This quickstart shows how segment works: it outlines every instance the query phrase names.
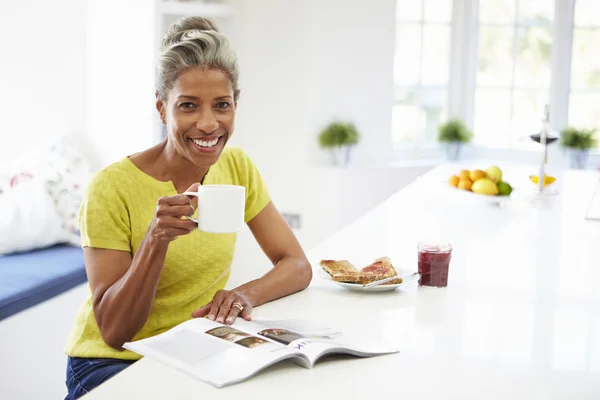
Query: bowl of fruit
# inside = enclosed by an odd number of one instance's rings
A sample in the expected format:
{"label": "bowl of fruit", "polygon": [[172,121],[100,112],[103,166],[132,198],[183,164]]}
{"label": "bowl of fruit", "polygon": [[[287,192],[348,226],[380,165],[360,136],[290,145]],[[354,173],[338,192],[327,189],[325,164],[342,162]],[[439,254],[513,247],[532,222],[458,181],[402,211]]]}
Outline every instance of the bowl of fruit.
{"label": "bowl of fruit", "polygon": [[490,166],[485,171],[480,169],[468,170],[462,170],[457,175],[453,175],[447,180],[450,187],[460,191],[481,196],[486,199],[490,200],[494,203],[500,203],[510,198],[513,189],[511,185],[503,179],[503,174],[501,169],[496,166]]}

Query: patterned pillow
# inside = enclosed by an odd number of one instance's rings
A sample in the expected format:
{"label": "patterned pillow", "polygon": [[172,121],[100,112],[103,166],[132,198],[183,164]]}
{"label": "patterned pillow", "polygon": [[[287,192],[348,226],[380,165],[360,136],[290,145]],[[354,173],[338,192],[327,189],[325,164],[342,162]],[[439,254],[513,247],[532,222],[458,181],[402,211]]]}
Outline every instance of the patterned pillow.
{"label": "patterned pillow", "polygon": [[80,241],[78,221],[79,210],[85,188],[91,176],[91,168],[73,141],[66,137],[62,137],[50,146],[46,161],[46,180],[49,191],[68,237],[71,244],[80,245]]}
{"label": "patterned pillow", "polygon": [[84,156],[71,138],[67,136],[60,136],[47,145],[39,147],[30,154],[21,157],[4,168],[0,168],[0,196],[5,192],[31,179],[41,179],[45,184],[61,221],[63,230],[68,238],[69,244],[80,245],[78,221],[79,209],[84,190],[91,176],[91,169]]}

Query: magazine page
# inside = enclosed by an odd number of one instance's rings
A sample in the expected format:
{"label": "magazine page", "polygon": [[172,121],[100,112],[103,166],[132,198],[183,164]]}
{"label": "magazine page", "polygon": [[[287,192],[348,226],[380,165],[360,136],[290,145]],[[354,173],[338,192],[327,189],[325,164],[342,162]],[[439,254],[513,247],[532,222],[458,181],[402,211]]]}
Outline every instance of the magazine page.
{"label": "magazine page", "polygon": [[251,334],[233,326],[226,326],[204,318],[198,318],[187,321],[164,333],[147,339],[126,343],[124,347],[139,354],[154,359],[177,369],[197,379],[215,386],[220,387],[239,382],[250,377],[268,366],[283,360],[296,358],[296,362],[308,367],[308,361],[305,356],[293,349]]}
{"label": "magazine page", "polygon": [[348,354],[361,357],[367,357],[398,352],[398,350],[388,345],[373,342],[367,338],[356,335],[346,334],[315,321],[303,320],[259,320],[247,321],[241,320],[233,325],[240,329],[257,336],[286,346],[307,356],[310,368],[320,358],[328,354]]}
{"label": "magazine page", "polygon": [[312,367],[317,360],[327,355],[334,354],[346,354],[358,357],[371,357],[400,352],[397,348],[387,344],[374,342],[362,337],[345,335],[342,335],[328,342],[318,339],[309,338],[301,343],[302,347],[299,351],[306,355]]}

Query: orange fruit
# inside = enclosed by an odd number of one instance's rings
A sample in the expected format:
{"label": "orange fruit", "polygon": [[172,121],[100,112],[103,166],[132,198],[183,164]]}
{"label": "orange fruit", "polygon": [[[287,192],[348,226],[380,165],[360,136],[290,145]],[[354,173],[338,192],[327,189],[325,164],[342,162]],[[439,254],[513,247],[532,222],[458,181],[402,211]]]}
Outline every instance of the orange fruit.
{"label": "orange fruit", "polygon": [[459,175],[460,180],[465,180],[463,179],[471,180],[470,177],[470,171],[468,170],[462,170]]}
{"label": "orange fruit", "polygon": [[461,189],[465,190],[470,191],[472,186],[472,181],[469,179],[461,179],[458,184],[458,188]]}
{"label": "orange fruit", "polygon": [[472,182],[474,182],[480,179],[488,177],[484,171],[480,170],[476,169],[478,170],[473,170],[470,174],[470,178]]}
{"label": "orange fruit", "polygon": [[459,183],[459,177],[455,175],[454,175],[449,178],[449,184],[452,186],[457,187]]}

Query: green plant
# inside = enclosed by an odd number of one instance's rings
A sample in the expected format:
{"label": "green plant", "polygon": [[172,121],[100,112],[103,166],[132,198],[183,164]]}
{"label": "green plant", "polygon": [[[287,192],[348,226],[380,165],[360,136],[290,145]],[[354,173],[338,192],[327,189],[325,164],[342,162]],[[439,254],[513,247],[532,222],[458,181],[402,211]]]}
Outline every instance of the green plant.
{"label": "green plant", "polygon": [[597,130],[593,129],[579,129],[572,127],[568,127],[561,131],[561,135],[560,142],[563,147],[581,150],[587,150],[593,148],[597,145],[597,140],[595,136]]}
{"label": "green plant", "polygon": [[466,143],[470,141],[472,137],[472,132],[470,132],[466,125],[459,119],[451,119],[446,122],[440,125],[438,135],[438,141],[443,142],[455,142]]}
{"label": "green plant", "polygon": [[329,124],[323,129],[319,135],[319,142],[322,148],[340,147],[344,145],[354,145],[358,143],[360,138],[360,135],[353,123],[336,121]]}

